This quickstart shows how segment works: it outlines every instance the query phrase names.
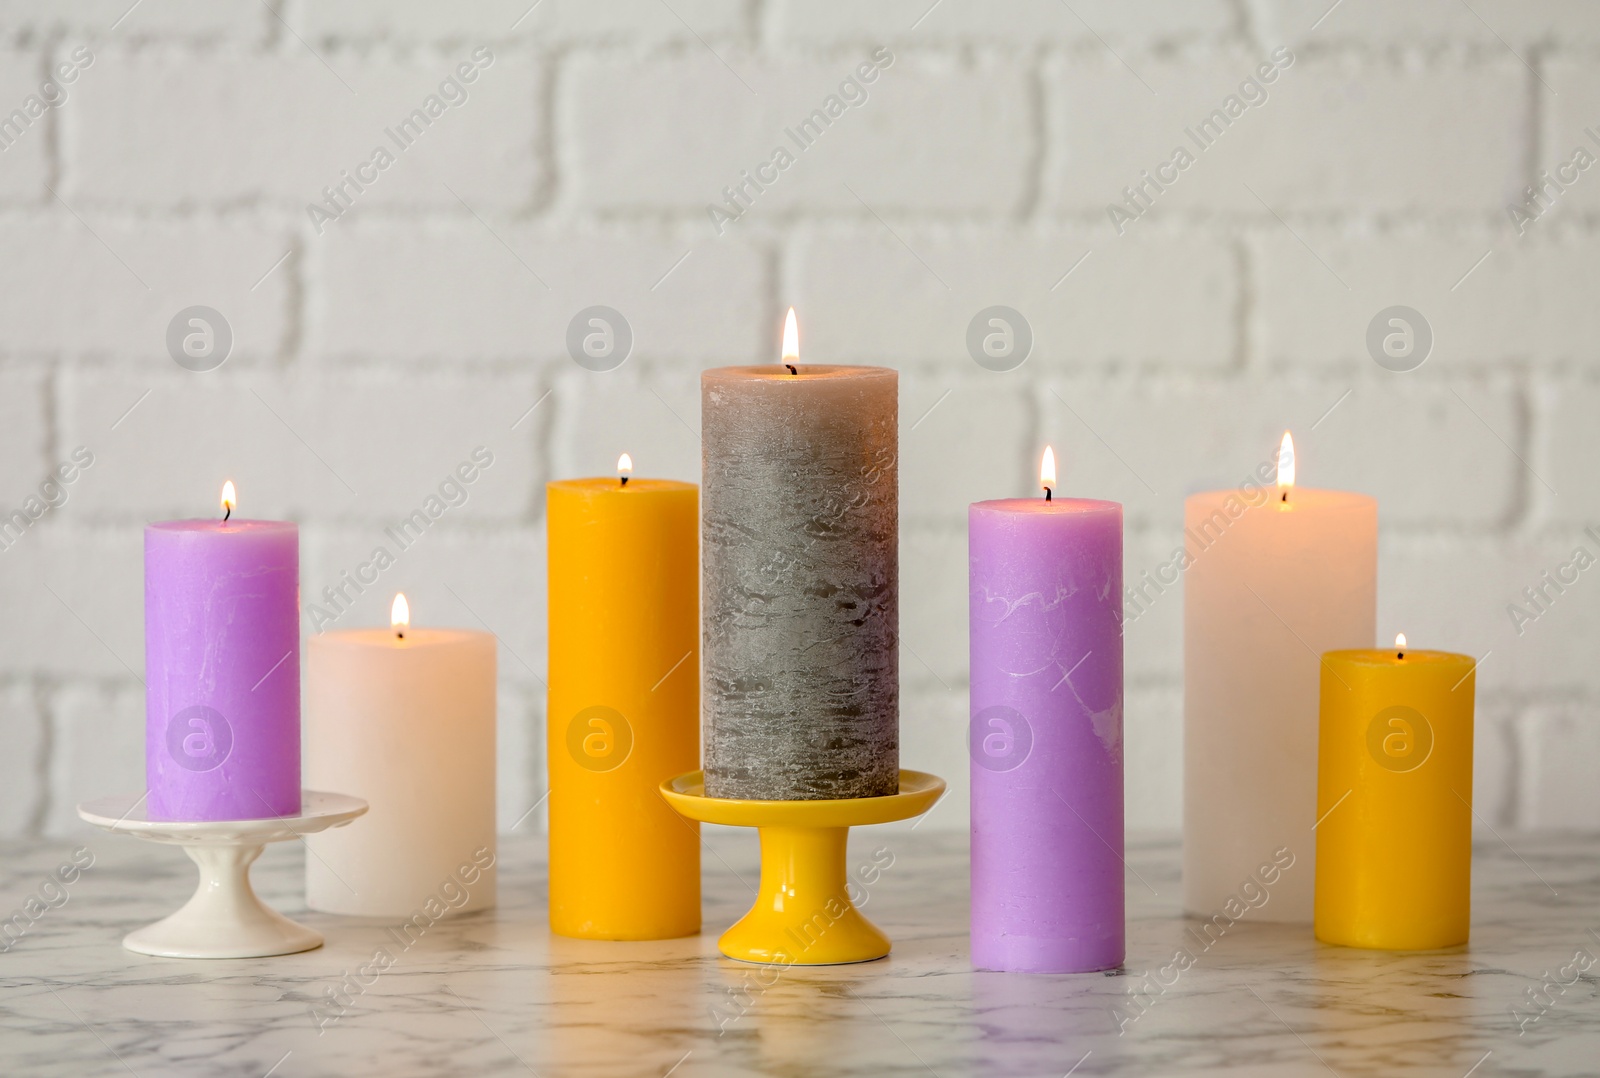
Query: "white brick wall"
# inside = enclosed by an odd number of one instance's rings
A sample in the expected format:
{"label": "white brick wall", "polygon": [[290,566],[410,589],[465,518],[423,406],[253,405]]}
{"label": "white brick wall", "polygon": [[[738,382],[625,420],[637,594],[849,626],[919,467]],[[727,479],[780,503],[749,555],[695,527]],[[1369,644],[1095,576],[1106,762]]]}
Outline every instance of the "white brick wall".
{"label": "white brick wall", "polygon": [[399,57],[329,48],[326,67],[306,50],[264,55],[247,48],[133,50],[109,44],[78,80],[77,105],[67,129],[67,197],[88,205],[216,208],[259,203],[302,211],[306,202],[323,202],[322,190],[384,146],[397,158],[355,202],[362,212],[383,208],[448,209],[460,206],[451,190],[479,211],[526,205],[544,182],[537,147],[545,141],[542,62],[528,54],[495,55],[455,92],[451,104],[404,149],[388,137],[472,52],[471,46],[442,47]]}
{"label": "white brick wall", "polygon": [[[1481,655],[1477,807],[1494,826],[1600,827],[1592,774],[1600,763],[1600,569],[1591,570],[1520,634],[1505,609],[1600,524],[1600,306],[1593,302],[1600,168],[1587,171],[1520,235],[1506,207],[1599,127],[1600,6],[1576,0],[1342,0],[1024,0],[999,6],[967,0],[552,0],[473,3],[198,0],[0,0],[0,121],[84,45],[94,59],[0,159],[0,510],[10,511],[80,444],[96,461],[0,561],[0,833],[68,831],[76,800],[140,782],[141,524],[209,510],[224,474],[238,481],[247,512],[300,520],[308,602],[479,444],[497,457],[470,496],[339,623],[381,623],[390,589],[405,588],[420,619],[490,627],[501,637],[501,820],[508,827],[543,793],[544,481],[605,471],[627,449],[644,473],[697,476],[698,368],[773,359],[782,308],[798,305],[807,359],[888,363],[902,369],[904,760],[949,777],[954,795],[928,826],[961,827],[966,806],[966,503],[1028,492],[1040,443],[1057,445],[1065,489],[1127,503],[1129,582],[1170,556],[1186,492],[1239,481],[1294,428],[1305,482],[1365,490],[1382,499],[1380,631]],[[1181,801],[1181,594],[1172,588],[1128,628],[1128,801],[1131,826],[1175,827]],[[315,227],[306,211],[480,45],[495,61],[337,220]],[[1280,45],[1295,58],[1247,112],[1119,234],[1106,213]],[[880,45],[894,63],[720,235],[707,212]],[[225,367],[195,375],[169,359],[164,333],[176,311],[200,303],[224,312],[236,339]],[[1405,375],[1379,369],[1364,345],[1371,317],[1397,303],[1423,311],[1437,339],[1427,364]],[[636,339],[625,366],[599,375],[571,362],[563,339],[576,311],[600,303],[624,312]],[[967,356],[967,323],[992,304],[1022,311],[1036,343],[1020,369],[995,374]]]}
{"label": "white brick wall", "polygon": [[[894,56],[892,64],[877,69],[863,101],[834,120],[813,145],[802,150],[785,135],[819,107],[873,50],[864,46],[830,53],[827,59],[798,62],[729,52],[738,76],[694,52],[658,62],[637,63],[621,57],[575,62],[561,85],[571,130],[562,134],[572,149],[573,209],[680,211],[705,217],[704,205],[724,201],[720,191],[783,147],[798,158],[758,200],[751,216],[757,220],[815,212],[862,214],[863,203],[880,213],[1007,215],[1019,209],[1030,183],[1032,102],[1021,71],[997,61],[965,65],[944,57]],[[624,132],[613,121],[628,117]]]}

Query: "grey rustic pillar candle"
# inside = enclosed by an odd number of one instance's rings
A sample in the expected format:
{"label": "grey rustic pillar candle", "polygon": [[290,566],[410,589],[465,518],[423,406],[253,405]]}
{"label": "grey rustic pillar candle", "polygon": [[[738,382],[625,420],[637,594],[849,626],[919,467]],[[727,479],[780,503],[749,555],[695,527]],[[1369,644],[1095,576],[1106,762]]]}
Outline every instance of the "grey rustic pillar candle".
{"label": "grey rustic pillar candle", "polygon": [[897,372],[883,367],[775,365],[711,369],[702,373],[702,493],[704,764],[708,796],[784,801],[893,795],[898,789],[898,589]]}

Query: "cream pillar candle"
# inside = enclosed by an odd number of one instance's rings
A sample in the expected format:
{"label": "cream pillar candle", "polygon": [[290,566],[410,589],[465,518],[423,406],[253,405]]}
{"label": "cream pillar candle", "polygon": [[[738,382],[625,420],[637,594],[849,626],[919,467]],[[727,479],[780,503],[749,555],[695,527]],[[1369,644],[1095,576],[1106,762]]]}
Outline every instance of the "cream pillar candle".
{"label": "cream pillar candle", "polygon": [[1328,650],[1371,646],[1376,632],[1377,504],[1368,496],[1294,486],[1292,445],[1285,434],[1277,490],[1248,484],[1246,489],[1195,494],[1185,504],[1184,754],[1184,907],[1204,919],[1238,908],[1237,894],[1267,864],[1282,872],[1270,886],[1271,900],[1250,914],[1251,920],[1310,923],[1313,909],[1320,656]]}
{"label": "cream pillar candle", "polygon": [[371,810],[352,825],[306,837],[306,900],[309,908],[351,916],[408,917],[419,911],[430,918],[496,905],[495,846],[496,644],[492,634],[469,630],[410,628],[404,616],[404,596],[396,596],[394,628],[327,632],[309,638],[304,716],[306,786],[366,798]]}

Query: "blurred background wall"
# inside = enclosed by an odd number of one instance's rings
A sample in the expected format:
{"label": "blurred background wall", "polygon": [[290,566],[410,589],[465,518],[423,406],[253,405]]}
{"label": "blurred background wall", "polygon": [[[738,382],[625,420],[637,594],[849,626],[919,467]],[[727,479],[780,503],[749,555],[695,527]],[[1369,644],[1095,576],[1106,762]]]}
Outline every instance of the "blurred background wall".
{"label": "blurred background wall", "polygon": [[[1477,811],[1494,827],[1600,827],[1600,570],[1576,567],[1576,548],[1599,554],[1600,305],[1594,299],[1600,144],[1600,4],[1500,0],[1015,0],[642,0],[439,3],[174,0],[3,0],[0,30],[0,514],[19,509],[75,451],[93,460],[0,550],[0,831],[68,831],[77,800],[142,785],[142,524],[212,512],[224,477],[239,484],[242,514],[300,521],[307,633],[319,604],[340,627],[384,623],[393,591],[407,591],[417,623],[486,626],[501,638],[501,825],[540,827],[545,646],[543,482],[609,471],[625,449],[641,474],[698,478],[698,369],[775,359],[782,310],[799,308],[803,361],[890,364],[901,370],[903,762],[946,775],[954,790],[927,826],[966,826],[966,503],[1032,492],[1041,446],[1056,446],[1064,491],[1126,503],[1128,583],[1168,573],[1186,492],[1240,484],[1294,430],[1303,484],[1364,490],[1381,498],[1380,636],[1480,655]],[[1181,808],[1181,583],[1127,608],[1128,825],[1176,828]],[[324,597],[481,446],[494,461],[354,603],[329,606]],[[598,305],[621,315],[626,361],[578,363],[567,342],[576,315]]]}

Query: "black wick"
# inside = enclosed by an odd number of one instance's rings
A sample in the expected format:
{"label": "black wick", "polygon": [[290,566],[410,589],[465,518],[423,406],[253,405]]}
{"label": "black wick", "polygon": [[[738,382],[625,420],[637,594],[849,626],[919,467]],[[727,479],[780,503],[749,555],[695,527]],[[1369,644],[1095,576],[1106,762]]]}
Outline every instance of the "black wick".
{"label": "black wick", "polygon": [[1281,501],[1285,503],[1287,502],[1287,498],[1288,492],[1286,488],[1281,495]]}
{"label": "black wick", "polygon": [[231,515],[231,505],[225,505],[225,509],[224,524],[228,521]]}
{"label": "black wick", "polygon": [[1048,502],[1051,502],[1052,492],[1051,488],[1047,487],[1045,489],[1045,500]]}
{"label": "black wick", "polygon": [[620,478],[620,483],[622,487],[626,487],[629,480],[629,475],[622,475]]}
{"label": "black wick", "polygon": [[791,364],[785,363],[785,366],[791,375],[797,376],[798,372],[795,366]]}
{"label": "black wick", "polygon": [[396,629],[396,633],[397,639],[403,640],[405,635],[403,630]]}

